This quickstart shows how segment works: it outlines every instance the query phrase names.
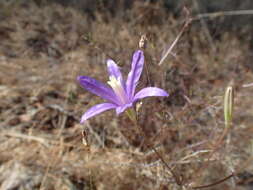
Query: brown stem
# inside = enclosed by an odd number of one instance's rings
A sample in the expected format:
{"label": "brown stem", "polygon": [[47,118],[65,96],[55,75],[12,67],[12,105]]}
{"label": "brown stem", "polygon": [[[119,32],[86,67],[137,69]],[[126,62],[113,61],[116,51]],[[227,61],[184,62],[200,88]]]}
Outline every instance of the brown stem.
{"label": "brown stem", "polygon": [[174,47],[177,43],[183,34],[186,30],[189,25],[192,21],[193,20],[188,18],[188,20],[186,20],[181,30],[174,41],[173,42],[172,44],[166,52],[164,56],[162,58],[158,64],[160,66],[171,52]]}
{"label": "brown stem", "polygon": [[182,185],[182,181],[181,180],[173,170],[166,162],[160,154],[156,149],[156,148],[151,145],[152,150],[153,150],[162,162],[167,168],[171,173],[177,184],[177,185],[181,186]]}
{"label": "brown stem", "polygon": [[226,127],[223,131],[221,135],[217,140],[218,141],[214,144],[213,149],[211,152],[208,156],[206,165],[198,169],[196,173],[200,174],[198,175],[199,177],[203,170],[204,170],[208,167],[210,159],[211,159],[215,152],[219,149],[223,142],[223,141],[228,133],[228,129],[230,129]]}
{"label": "brown stem", "polygon": [[[207,188],[212,186],[217,185],[224,182],[225,181],[231,178],[232,177],[236,176],[239,172],[243,171],[248,165],[252,163],[253,157],[251,157],[247,159],[241,166],[241,167],[238,168],[234,171],[236,172],[234,172],[228,176],[223,178],[222,179],[210,184],[206,185],[204,185],[192,187],[194,189],[198,189]],[[225,133],[224,131],[223,136],[225,136],[224,133]]]}
{"label": "brown stem", "polygon": [[199,189],[206,188],[217,185],[224,182],[225,181],[231,178],[232,177],[234,177],[234,173],[230,174],[231,175],[224,177],[226,178],[222,178],[222,179],[210,184],[206,185],[204,185],[192,187],[194,189]]}
{"label": "brown stem", "polygon": [[[170,172],[175,180],[177,184],[177,185],[181,186],[182,184],[182,182],[178,176],[168,164],[164,159],[162,156],[156,149],[153,145],[149,145],[151,146],[151,148],[162,162]],[[135,121],[137,122],[134,122],[135,126],[138,128],[139,132],[143,135],[146,140],[147,138],[146,134],[142,131],[142,129],[138,124],[138,122],[137,117]]]}

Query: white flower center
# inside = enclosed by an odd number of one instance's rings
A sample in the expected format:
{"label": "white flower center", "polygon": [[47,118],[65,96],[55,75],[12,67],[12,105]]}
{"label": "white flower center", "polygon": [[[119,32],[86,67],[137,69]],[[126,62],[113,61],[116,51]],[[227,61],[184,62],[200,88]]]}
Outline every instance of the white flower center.
{"label": "white flower center", "polygon": [[110,76],[109,79],[109,81],[107,82],[112,88],[117,97],[121,104],[126,104],[127,102],[127,97],[125,91],[119,78],[118,79],[113,76]]}

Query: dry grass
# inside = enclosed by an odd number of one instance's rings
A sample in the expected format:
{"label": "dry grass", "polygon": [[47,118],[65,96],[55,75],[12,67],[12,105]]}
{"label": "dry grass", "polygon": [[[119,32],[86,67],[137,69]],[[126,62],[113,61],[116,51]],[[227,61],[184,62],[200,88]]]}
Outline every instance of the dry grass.
{"label": "dry grass", "polygon": [[[176,37],[180,29],[176,20],[155,8],[136,5],[129,14],[130,22],[96,13],[96,22],[72,9],[54,5],[39,8],[32,4],[27,7],[13,6],[1,13],[5,19],[0,22],[0,146],[0,189],[64,189],[75,190],[109,189],[190,189],[194,186],[212,183],[229,175],[252,157],[252,87],[243,88],[242,84],[252,83],[252,75],[249,44],[230,33],[224,33],[219,40],[213,40],[215,51],[211,48],[204,31],[201,27],[190,26],[173,51],[173,56],[169,55],[162,65],[158,66],[161,56]],[[128,73],[132,52],[137,49],[139,37],[144,33],[148,33],[149,43],[146,52],[146,62],[149,68],[149,76],[153,85],[164,88],[170,93],[170,97],[165,99],[148,99],[143,101],[143,105],[139,111],[140,125],[148,138],[144,138],[124,115],[117,117],[113,111],[104,113],[91,119],[84,127],[79,124],[79,118],[84,111],[101,100],[80,88],[76,81],[76,75],[88,75],[103,81],[107,81],[105,61],[109,56],[120,64],[124,73]],[[236,91],[235,100],[234,122],[229,132],[216,151],[212,153],[218,140],[224,129],[223,108],[223,95],[228,84],[233,84]],[[221,184],[206,189],[252,189],[252,165],[249,161],[239,174]],[[151,150],[151,146],[155,146],[176,174],[181,177],[185,187],[178,186],[171,174]],[[90,147],[83,145],[81,130],[86,127]],[[144,75],[140,86],[147,85],[147,79]],[[145,15],[151,15],[150,25]],[[155,24],[154,19],[160,19],[159,24]]]}

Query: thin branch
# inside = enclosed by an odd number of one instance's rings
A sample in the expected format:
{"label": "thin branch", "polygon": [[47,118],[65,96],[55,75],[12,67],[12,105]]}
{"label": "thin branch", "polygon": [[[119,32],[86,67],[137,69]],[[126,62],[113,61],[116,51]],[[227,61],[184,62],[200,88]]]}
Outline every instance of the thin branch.
{"label": "thin branch", "polygon": [[[203,30],[210,45],[211,49],[213,52],[214,53],[216,52],[216,48],[213,41],[214,41],[213,38],[212,38],[206,22],[204,18],[201,18],[199,19],[202,26],[203,26]],[[199,11],[199,5],[197,0],[193,1],[194,4],[196,9]]]}
{"label": "thin branch", "polygon": [[171,52],[174,47],[177,43],[181,37],[182,35],[185,31],[189,24],[191,23],[192,19],[188,19],[185,23],[183,27],[178,35],[169,48],[158,64],[160,66]]}
{"label": "thin branch", "polygon": [[248,83],[250,84],[245,84],[241,87],[247,88],[248,87],[252,87],[253,85],[253,83]]}
{"label": "thin branch", "polygon": [[27,135],[19,133],[11,132],[9,133],[4,133],[3,135],[7,136],[20,138],[29,140],[36,141],[40,143],[46,147],[49,147],[49,143],[46,139],[39,137]]}
{"label": "thin branch", "polygon": [[192,21],[195,21],[200,20],[206,18],[214,18],[222,16],[229,16],[244,15],[253,15],[253,10],[236,10],[238,11],[234,10],[236,11],[222,11],[218,12],[208,13],[199,14],[192,18]]}
{"label": "thin branch", "polygon": [[230,174],[229,176],[227,176],[224,178],[213,183],[206,185],[199,186],[193,187],[191,188],[196,189],[201,189],[206,188],[217,185],[224,182],[225,181],[231,178],[232,177],[234,177],[234,173]]}
{"label": "thin branch", "polygon": [[[166,167],[170,172],[175,180],[177,184],[177,185],[181,186],[182,185],[182,181],[174,171],[164,159],[160,153],[158,152],[154,146],[150,144],[151,148],[155,153],[161,161]],[[147,139],[147,135],[145,133],[142,129],[137,122],[135,124],[139,131],[144,137],[146,139]]]}

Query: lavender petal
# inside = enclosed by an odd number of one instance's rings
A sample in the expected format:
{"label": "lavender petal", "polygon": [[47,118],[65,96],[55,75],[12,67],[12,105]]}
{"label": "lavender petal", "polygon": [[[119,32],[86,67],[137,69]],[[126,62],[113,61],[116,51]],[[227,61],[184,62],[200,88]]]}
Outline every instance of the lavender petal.
{"label": "lavender petal", "polygon": [[117,107],[116,110],[116,114],[118,115],[123,112],[128,108],[133,106],[133,103],[128,103],[130,104],[126,104],[122,106]]}
{"label": "lavender petal", "polygon": [[144,97],[157,96],[169,96],[169,94],[165,91],[162,89],[154,87],[148,87],[146,88],[145,88],[141,90],[137,93],[136,94],[134,97],[133,101],[137,101],[139,99],[146,98]]}
{"label": "lavender petal", "polygon": [[120,69],[117,65],[112,59],[108,59],[107,62],[107,66],[108,72],[110,76],[114,76],[116,79],[121,78],[122,78],[122,73],[121,75]]}
{"label": "lavender petal", "polygon": [[94,94],[101,97],[106,100],[115,104],[119,104],[118,103],[117,99],[112,89],[100,82],[92,78],[85,76],[78,76],[77,79],[83,88],[84,88]]}
{"label": "lavender petal", "polygon": [[141,75],[143,69],[144,63],[144,56],[143,51],[139,50],[136,50],[134,54],[132,59],[132,63],[131,70],[128,75],[128,77],[126,83],[127,94],[128,94],[130,101],[133,97],[135,92],[135,89],[137,85]]}
{"label": "lavender petal", "polygon": [[116,63],[111,59],[108,59],[107,62],[107,66],[108,72],[110,76],[114,76],[117,79],[119,79],[124,89],[125,89],[125,83],[122,76],[120,69],[120,67],[118,67]]}
{"label": "lavender petal", "polygon": [[81,119],[81,123],[83,123],[88,119],[94,116],[110,109],[116,108],[117,106],[117,105],[110,103],[101,103],[103,104],[98,104],[92,107],[86,111],[83,115]]}

